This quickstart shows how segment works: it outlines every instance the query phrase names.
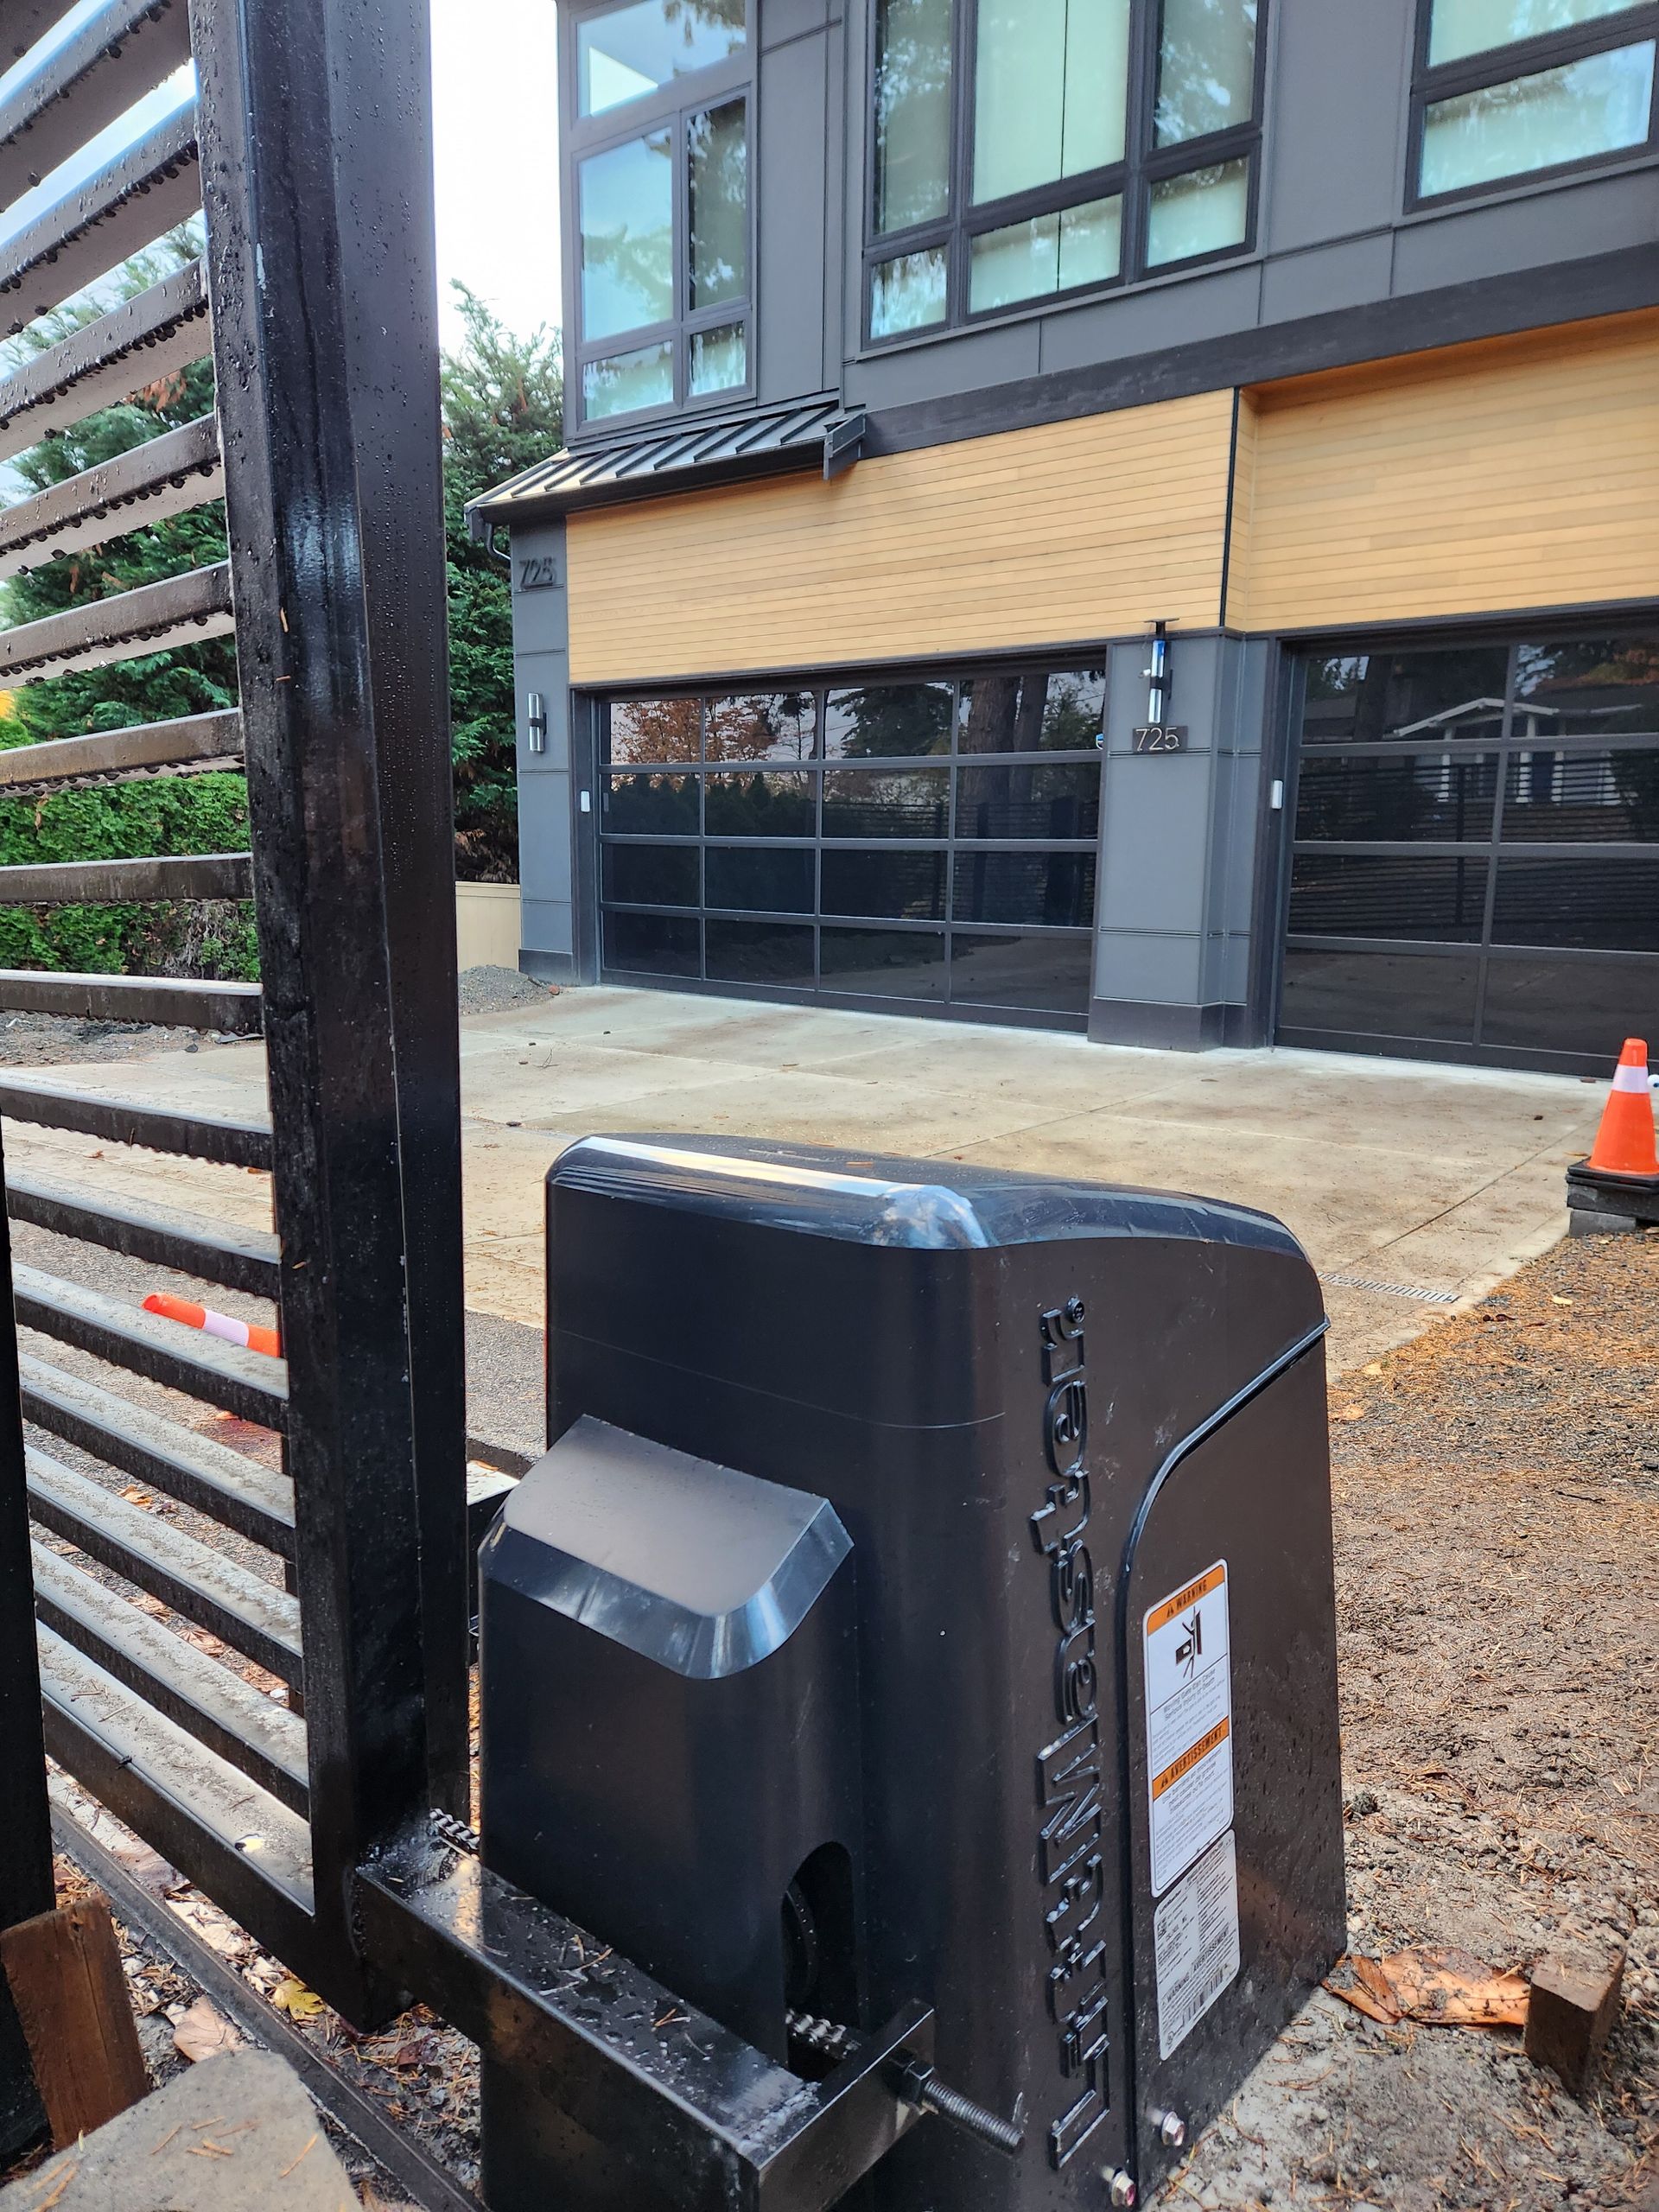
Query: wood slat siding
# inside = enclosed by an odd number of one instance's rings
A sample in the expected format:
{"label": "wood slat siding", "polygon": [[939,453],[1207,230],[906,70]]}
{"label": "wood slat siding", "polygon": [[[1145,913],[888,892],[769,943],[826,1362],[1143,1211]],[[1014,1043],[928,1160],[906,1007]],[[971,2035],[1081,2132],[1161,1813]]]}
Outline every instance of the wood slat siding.
{"label": "wood slat siding", "polygon": [[590,685],[967,653],[1090,640],[1140,630],[1159,617],[1177,626],[1213,626],[1218,615],[1233,396],[1225,391],[861,461],[830,484],[805,475],[575,514],[568,522],[572,682]]}
{"label": "wood slat siding", "polygon": [[1262,632],[1643,599],[1659,593],[1659,313],[1644,311],[1270,386],[1244,395],[1255,423],[1247,472],[1242,423],[1227,608],[1230,626]]}

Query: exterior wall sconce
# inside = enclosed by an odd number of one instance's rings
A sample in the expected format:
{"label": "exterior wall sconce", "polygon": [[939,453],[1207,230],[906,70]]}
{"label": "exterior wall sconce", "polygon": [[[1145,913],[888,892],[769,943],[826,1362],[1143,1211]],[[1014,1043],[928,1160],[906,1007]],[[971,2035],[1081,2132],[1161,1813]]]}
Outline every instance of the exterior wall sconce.
{"label": "exterior wall sconce", "polygon": [[548,720],[544,694],[531,690],[526,697],[526,714],[530,750],[537,754],[545,752],[548,727]]}
{"label": "exterior wall sconce", "polygon": [[1166,620],[1154,622],[1149,642],[1149,662],[1143,672],[1148,684],[1147,723],[1133,729],[1132,749],[1136,753],[1179,753],[1186,749],[1187,729],[1167,721],[1168,704],[1173,687],[1170,669],[1170,651]]}

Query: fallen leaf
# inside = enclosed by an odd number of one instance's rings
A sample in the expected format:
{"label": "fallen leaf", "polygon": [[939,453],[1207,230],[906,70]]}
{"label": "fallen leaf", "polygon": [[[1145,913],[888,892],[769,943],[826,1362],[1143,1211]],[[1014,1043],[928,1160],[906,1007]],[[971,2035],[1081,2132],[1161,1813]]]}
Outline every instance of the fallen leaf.
{"label": "fallen leaf", "polygon": [[181,2055],[194,2063],[238,2048],[242,2040],[234,2028],[205,1996],[196,1999],[175,2024],[174,2042]]}
{"label": "fallen leaf", "polygon": [[1339,1410],[1337,1418],[1345,1422],[1355,1422],[1363,1418],[1367,1409],[1363,1404],[1353,1403]]}
{"label": "fallen leaf", "polygon": [[190,1927],[218,1955],[232,1961],[240,1961],[251,1948],[250,1939],[229,1917],[207,1901],[194,1897],[181,1898],[168,1897],[169,1909]]}
{"label": "fallen leaf", "polygon": [[124,1500],[145,1509],[152,1508],[156,1502],[153,1497],[137,1485],[130,1485],[123,1489],[120,1494]]}
{"label": "fallen leaf", "polygon": [[1362,1372],[1368,1376],[1381,1376],[1384,1371],[1382,1363],[1376,1361],[1364,1364]]}
{"label": "fallen leaf", "polygon": [[325,2010],[324,2000],[298,1980],[289,1977],[279,1983],[270,1994],[270,2001],[275,2007],[288,2013],[296,2019],[311,2019],[319,2017]]}
{"label": "fallen leaf", "polygon": [[1573,1297],[1557,1294],[1552,1295],[1552,1304],[1560,1306],[1571,1306],[1573,1303]]}

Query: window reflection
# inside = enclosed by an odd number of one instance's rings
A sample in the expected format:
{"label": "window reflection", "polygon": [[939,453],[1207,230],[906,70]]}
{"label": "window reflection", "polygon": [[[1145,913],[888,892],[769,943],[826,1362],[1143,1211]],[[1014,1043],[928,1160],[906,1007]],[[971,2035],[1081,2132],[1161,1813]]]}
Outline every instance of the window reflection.
{"label": "window reflection", "polygon": [[1598,854],[1575,858],[1516,858],[1506,855],[1499,859],[1492,931],[1494,943],[1553,947],[1659,952],[1659,860],[1624,860]]}
{"label": "window reflection", "polygon": [[1347,756],[1310,752],[1303,760],[1298,783],[1296,836],[1304,840],[1487,841],[1491,834],[1497,778],[1497,755],[1446,753]]}
{"label": "window reflection", "polygon": [[1640,145],[1649,136],[1656,48],[1649,40],[1429,104],[1424,116],[1420,190],[1428,197]]}
{"label": "window reflection", "polygon": [[719,63],[741,49],[745,42],[745,0],[638,0],[638,3],[580,20],[577,30],[578,108],[582,115],[596,115],[658,90],[675,79]]}
{"label": "window reflection", "polygon": [[1492,957],[1488,964],[1481,1033],[1484,1043],[1511,1049],[1590,1055],[1605,1061],[1610,1052],[1609,1039],[1620,1038],[1630,1026],[1632,1005],[1659,1006],[1659,960],[1521,957]]}
{"label": "window reflection", "polygon": [[785,837],[811,836],[816,826],[816,780],[810,772],[756,772],[747,773],[712,773],[706,778],[705,799],[706,830],[710,836]]}
{"label": "window reflection", "polygon": [[582,329],[587,341],[671,320],[674,311],[671,131],[666,126],[582,161],[578,169]]}
{"label": "window reflection", "polygon": [[768,847],[727,848],[711,845],[706,850],[704,902],[709,908],[736,908],[763,912],[811,913],[815,901],[815,855],[811,849]]}
{"label": "window reflection", "polygon": [[942,767],[906,771],[842,769],[827,771],[824,777],[823,833],[827,838],[944,837],[949,828],[950,770]]}
{"label": "window reflection", "polygon": [[1086,1013],[1089,1002],[1093,943],[1088,937],[971,935],[957,930],[951,933],[950,999],[955,1003],[1051,1012]]}
{"label": "window reflection", "polygon": [[823,748],[826,758],[848,760],[897,758],[945,753],[950,749],[951,687],[944,683],[876,684],[828,693]]}
{"label": "window reflection", "polygon": [[709,979],[786,988],[810,988],[814,980],[814,931],[810,926],[712,918],[706,923],[706,972]]}
{"label": "window reflection", "polygon": [[1568,752],[1531,747],[1510,756],[1506,783],[1502,836],[1506,843],[1523,841],[1659,842],[1659,749]]}
{"label": "window reflection", "polygon": [[1130,0],[980,0],[977,15],[973,149],[974,200],[983,203],[1120,162],[1124,155]]}
{"label": "window reflection", "polygon": [[696,697],[613,701],[607,710],[607,757],[613,763],[696,762],[701,755],[701,708]]}
{"label": "window reflection", "polygon": [[1257,10],[1255,0],[1161,0],[1154,142],[1160,146],[1183,143],[1249,120],[1253,109]]}
{"label": "window reflection", "polygon": [[747,289],[747,137],[745,103],[741,98],[691,117],[688,124],[687,217],[689,237],[688,306],[692,311],[743,299]]}
{"label": "window reflection", "polygon": [[696,846],[658,846],[607,843],[603,847],[602,889],[605,899],[624,904],[696,906],[699,899],[700,854]]}
{"label": "window reflection", "polygon": [[684,775],[623,774],[606,776],[601,791],[602,828],[615,835],[658,834],[696,835],[699,828],[696,779]]}
{"label": "window reflection", "polygon": [[1529,740],[1554,736],[1590,736],[1631,733],[1659,736],[1659,633],[1615,639],[1576,639],[1557,644],[1523,644],[1518,648],[1515,736]]}
{"label": "window reflection", "polygon": [[603,918],[603,957],[606,968],[622,973],[644,973],[680,979],[699,976],[701,926],[696,919],[624,912],[607,912]]}
{"label": "window reflection", "polygon": [[958,770],[955,832],[957,838],[1065,840],[1095,837],[1098,829],[1100,777],[1097,767],[1090,764],[1063,765],[1038,760],[996,766],[965,766]]}
{"label": "window reflection", "polygon": [[944,931],[862,930],[826,925],[820,931],[820,969],[825,989],[877,996],[943,1001],[946,995],[945,940]]}
{"label": "window reflection", "polygon": [[1092,750],[1103,724],[1105,686],[1103,668],[1045,673],[999,673],[972,677],[963,683],[957,746],[963,753],[1011,752]]}
{"label": "window reflection", "polygon": [[1464,742],[1471,739],[1491,743],[1501,734],[1509,666],[1509,649],[1501,646],[1315,656],[1307,662],[1303,735],[1306,744],[1376,740],[1401,736]]}
{"label": "window reflection", "polygon": [[1281,1021],[1285,1031],[1459,1043],[1472,1042],[1480,970],[1480,956],[1346,947],[1332,950],[1291,945],[1284,953]]}
{"label": "window reflection", "polygon": [[1420,858],[1390,855],[1344,855],[1298,852],[1293,864],[1289,926],[1295,934],[1479,942],[1484,927],[1488,861],[1484,856]]}
{"label": "window reflection", "polygon": [[822,909],[826,915],[944,920],[945,912],[948,856],[945,851],[908,850],[868,851],[850,848],[826,847],[822,854]]}
{"label": "window reflection", "polygon": [[881,235],[944,215],[948,208],[951,120],[951,0],[877,0],[874,95],[874,230]]}
{"label": "window reflection", "polygon": [[1046,927],[1092,926],[1094,912],[1095,854],[1073,852],[1026,853],[972,852],[957,855],[955,868],[953,913],[956,919]]}
{"label": "window reflection", "polygon": [[710,761],[803,760],[811,758],[814,747],[814,696],[810,690],[715,698],[708,703],[707,756]]}

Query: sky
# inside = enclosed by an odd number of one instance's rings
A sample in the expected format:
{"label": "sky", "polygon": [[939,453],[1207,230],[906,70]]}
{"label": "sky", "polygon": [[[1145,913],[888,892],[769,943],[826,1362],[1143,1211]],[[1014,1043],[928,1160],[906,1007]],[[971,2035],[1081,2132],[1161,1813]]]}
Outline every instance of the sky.
{"label": "sky", "polygon": [[[430,0],[434,63],[435,176],[441,338],[452,346],[461,336],[449,280],[467,283],[518,335],[559,321],[559,278],[555,11],[553,0]],[[193,74],[187,67],[120,119],[5,215],[0,236],[9,235],[189,96]],[[54,48],[95,11],[103,0],[77,0],[52,35]],[[28,72],[19,65],[0,79],[0,99]]]}

